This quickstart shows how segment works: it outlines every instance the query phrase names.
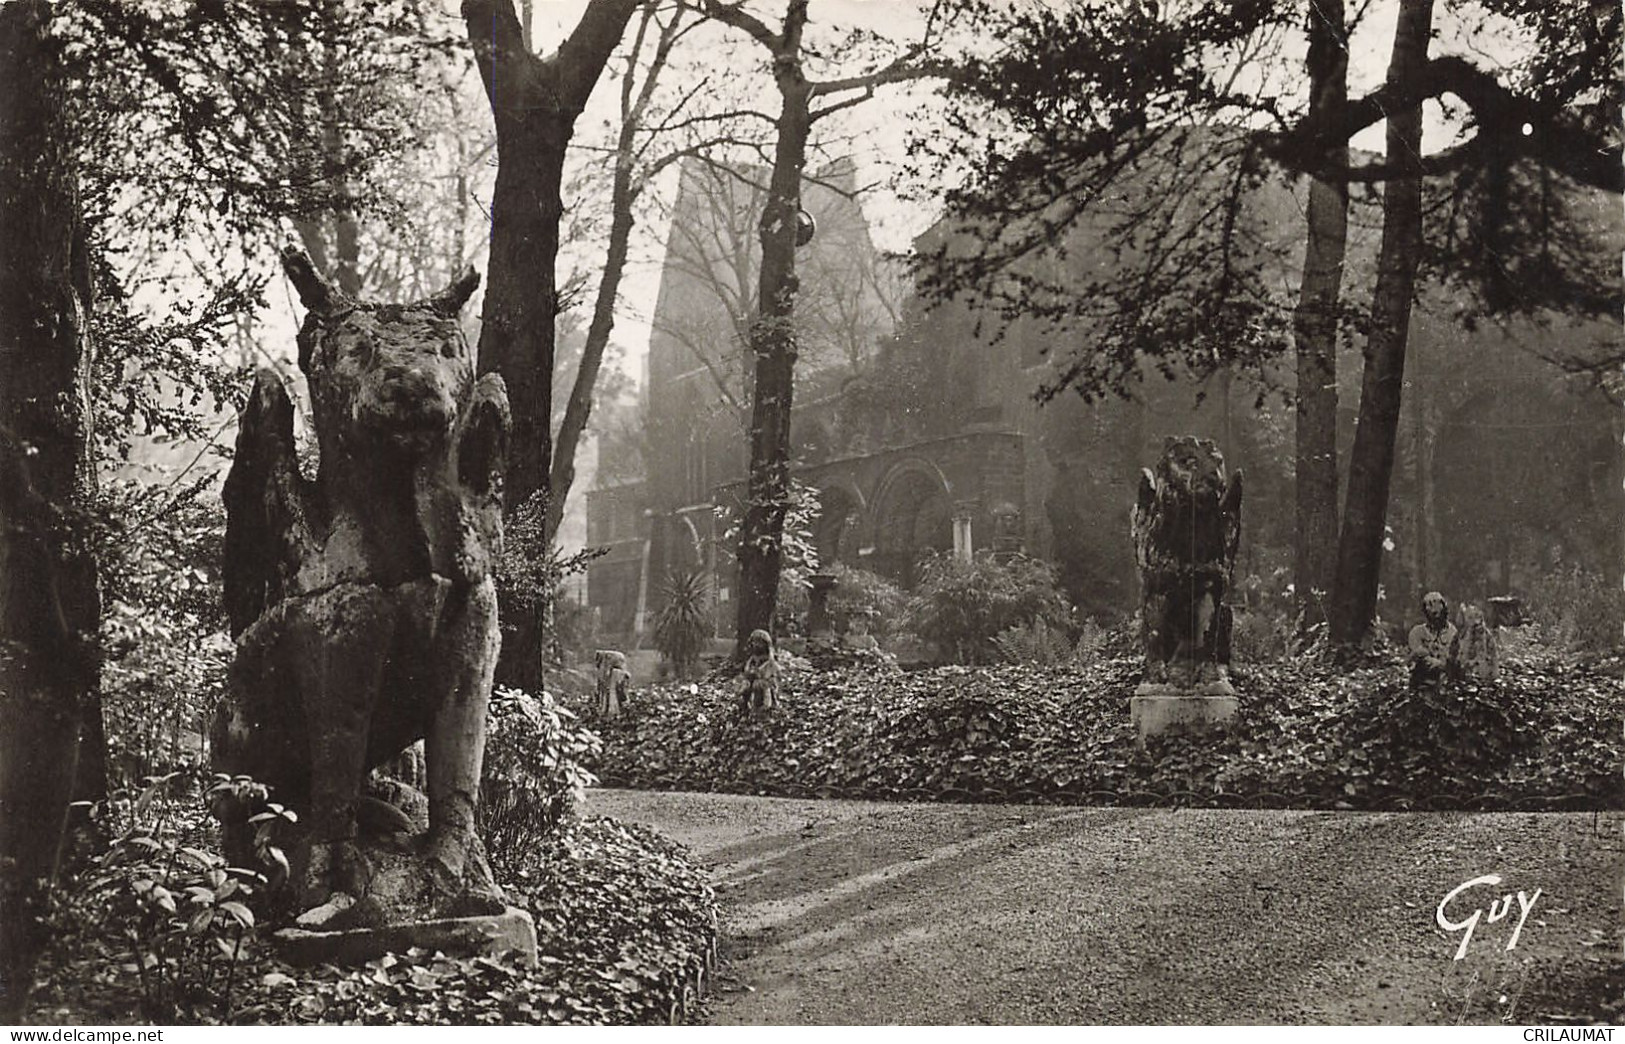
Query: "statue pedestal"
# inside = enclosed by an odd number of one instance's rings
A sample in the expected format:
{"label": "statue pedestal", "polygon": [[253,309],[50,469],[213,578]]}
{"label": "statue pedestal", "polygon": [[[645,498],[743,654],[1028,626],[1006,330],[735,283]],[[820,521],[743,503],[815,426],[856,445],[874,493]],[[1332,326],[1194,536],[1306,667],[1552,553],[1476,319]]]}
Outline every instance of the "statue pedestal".
{"label": "statue pedestal", "polygon": [[282,929],[273,934],[273,945],[278,954],[290,963],[302,966],[318,964],[359,965],[390,952],[403,953],[414,947],[460,956],[494,956],[518,950],[525,964],[536,963],[537,941],[533,919],[527,911],[512,906],[497,914],[438,919],[332,931],[314,931],[301,928]]}
{"label": "statue pedestal", "polygon": [[1130,702],[1131,719],[1135,727],[1139,743],[1143,745],[1148,736],[1223,727],[1239,710],[1239,700],[1228,681],[1219,680],[1203,684],[1194,688],[1182,688],[1162,683],[1144,683],[1137,688]]}

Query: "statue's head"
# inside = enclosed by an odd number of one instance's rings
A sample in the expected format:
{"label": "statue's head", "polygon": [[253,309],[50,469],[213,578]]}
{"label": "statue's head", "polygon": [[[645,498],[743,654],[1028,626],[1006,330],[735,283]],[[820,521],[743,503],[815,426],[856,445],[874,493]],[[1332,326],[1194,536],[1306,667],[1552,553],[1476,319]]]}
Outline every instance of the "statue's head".
{"label": "statue's head", "polygon": [[1163,483],[1198,494],[1207,494],[1217,497],[1223,495],[1226,484],[1226,470],[1223,454],[1212,440],[1189,436],[1170,436],[1165,441],[1163,454],[1158,464],[1159,476]]}
{"label": "statue's head", "polygon": [[1428,626],[1435,630],[1442,630],[1448,621],[1448,605],[1443,595],[1436,591],[1425,594],[1422,601],[1423,616]]}
{"label": "statue's head", "polygon": [[300,368],[308,378],[317,431],[324,445],[354,445],[422,452],[445,443],[474,376],[470,349],[457,324],[457,314],[478,285],[478,276],[471,268],[438,295],[410,305],[374,305],[355,302],[326,283],[303,253],[290,247],[283,255],[284,266],[308,311],[298,339]]}
{"label": "statue's head", "polygon": [[766,630],[757,629],[752,632],[747,641],[747,653],[750,657],[757,658],[770,656],[773,651],[773,641],[771,636]]}

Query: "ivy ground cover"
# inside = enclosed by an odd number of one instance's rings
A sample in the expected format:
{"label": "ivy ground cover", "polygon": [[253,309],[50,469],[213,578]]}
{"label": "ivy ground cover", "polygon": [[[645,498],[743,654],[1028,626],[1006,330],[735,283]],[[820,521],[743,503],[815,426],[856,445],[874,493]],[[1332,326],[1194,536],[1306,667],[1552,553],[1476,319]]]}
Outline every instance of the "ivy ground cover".
{"label": "ivy ground cover", "polygon": [[781,710],[765,717],[742,716],[731,684],[658,685],[638,692],[619,720],[592,722],[604,742],[591,767],[606,785],[796,796],[814,795],[887,799],[1374,809],[1580,809],[1625,807],[1618,767],[1624,690],[1617,664],[1580,664],[1538,651],[1505,659],[1499,681],[1428,696],[1408,691],[1401,662],[1344,672],[1307,662],[1248,666],[1234,672],[1242,709],[1228,732],[1153,738],[1140,748],[1130,722],[1129,701],[1140,674],[1137,660],[1123,657],[1075,667],[943,667],[909,674],[862,669],[791,675]]}

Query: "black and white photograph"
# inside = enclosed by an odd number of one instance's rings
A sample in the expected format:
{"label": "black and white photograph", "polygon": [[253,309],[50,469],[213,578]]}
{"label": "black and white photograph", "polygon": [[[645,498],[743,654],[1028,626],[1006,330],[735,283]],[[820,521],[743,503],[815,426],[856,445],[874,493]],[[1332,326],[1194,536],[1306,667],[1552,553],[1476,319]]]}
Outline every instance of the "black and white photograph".
{"label": "black and white photograph", "polygon": [[0,1023],[11,1041],[190,1041],[191,1027],[847,1026],[1474,1026],[1508,1041],[1610,1041],[1625,1003],[1625,4],[1589,0],[0,0]]}

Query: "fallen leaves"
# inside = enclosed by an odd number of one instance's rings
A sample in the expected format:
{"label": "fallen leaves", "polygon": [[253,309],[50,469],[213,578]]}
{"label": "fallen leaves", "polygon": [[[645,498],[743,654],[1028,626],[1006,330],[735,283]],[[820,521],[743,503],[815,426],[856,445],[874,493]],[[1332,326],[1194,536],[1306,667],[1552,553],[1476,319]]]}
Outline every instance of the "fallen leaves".
{"label": "fallen leaves", "polygon": [[1531,654],[1508,661],[1495,686],[1465,685],[1436,697],[1411,693],[1400,661],[1341,673],[1305,662],[1254,666],[1235,674],[1243,708],[1228,733],[1153,738],[1140,750],[1129,722],[1129,700],[1140,673],[1134,658],[1107,659],[1087,668],[953,667],[903,674],[854,669],[803,675],[786,685],[785,706],[768,718],[743,718],[733,712],[730,688],[658,686],[636,694],[622,719],[600,724],[604,751],[589,767],[615,785],[800,796],[1075,803],[1185,803],[1280,807],[1423,809],[1604,808],[1621,806],[1618,718],[1625,701],[1621,680],[1551,654]]}

